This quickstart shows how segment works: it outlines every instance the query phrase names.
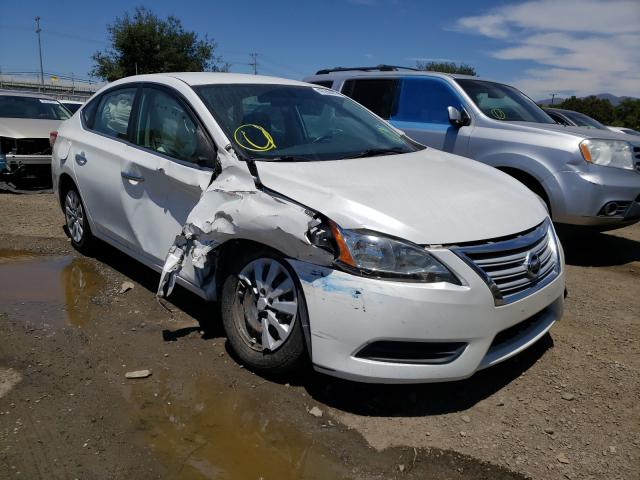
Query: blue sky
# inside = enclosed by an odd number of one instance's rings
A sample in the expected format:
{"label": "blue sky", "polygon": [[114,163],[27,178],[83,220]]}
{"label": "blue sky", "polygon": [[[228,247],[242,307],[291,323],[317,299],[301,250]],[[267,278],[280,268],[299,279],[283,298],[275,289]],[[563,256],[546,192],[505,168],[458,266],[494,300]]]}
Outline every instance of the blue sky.
{"label": "blue sky", "polygon": [[38,69],[37,40],[34,31],[34,16],[41,16],[44,66],[47,71],[86,77],[92,65],[91,53],[107,47],[106,25],[116,17],[138,5],[145,5],[161,16],[173,14],[181,19],[185,28],[214,39],[218,44],[218,51],[236,72],[249,72],[249,52],[258,52],[259,73],[299,79],[323,67],[386,64],[414,65],[416,59],[443,59],[472,64],[482,77],[513,83],[535,98],[543,98],[553,91],[566,95],[608,92],[619,95],[640,96],[640,1],[621,0],[444,1],[392,0],[258,1],[254,0],[202,2],[157,0],[153,2],[113,0],[109,2],[60,1],[54,3],[42,1],[4,1],[0,9],[0,68],[3,72],[34,71]]}

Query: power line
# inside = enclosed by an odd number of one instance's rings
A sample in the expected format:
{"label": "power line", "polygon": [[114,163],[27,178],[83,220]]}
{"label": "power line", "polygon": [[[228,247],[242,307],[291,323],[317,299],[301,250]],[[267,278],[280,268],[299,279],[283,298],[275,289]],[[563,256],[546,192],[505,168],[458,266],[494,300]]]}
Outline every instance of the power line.
{"label": "power line", "polygon": [[252,60],[252,61],[248,64],[252,66],[254,75],[257,75],[257,65],[258,67],[257,59],[258,53],[250,53],[249,57],[250,56]]}
{"label": "power line", "polygon": [[36,28],[35,33],[37,34],[38,38],[39,57],[40,67],[40,80],[41,86],[44,86],[44,79],[43,66],[42,57],[41,38],[40,17],[38,16],[35,17],[36,24]]}

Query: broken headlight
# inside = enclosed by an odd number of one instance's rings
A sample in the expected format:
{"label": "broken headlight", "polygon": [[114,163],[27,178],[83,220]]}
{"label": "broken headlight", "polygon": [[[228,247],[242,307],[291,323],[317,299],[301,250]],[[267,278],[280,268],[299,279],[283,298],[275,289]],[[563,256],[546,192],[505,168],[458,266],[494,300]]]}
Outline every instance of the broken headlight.
{"label": "broken headlight", "polygon": [[[439,282],[447,282],[458,285],[462,284],[451,271],[423,248],[412,243],[393,238],[374,232],[362,230],[343,230],[331,221],[331,243],[334,247],[337,262],[348,269],[366,275],[392,279],[432,283]],[[319,244],[311,242],[322,248],[326,248],[329,244],[329,240],[322,235],[323,241]]]}

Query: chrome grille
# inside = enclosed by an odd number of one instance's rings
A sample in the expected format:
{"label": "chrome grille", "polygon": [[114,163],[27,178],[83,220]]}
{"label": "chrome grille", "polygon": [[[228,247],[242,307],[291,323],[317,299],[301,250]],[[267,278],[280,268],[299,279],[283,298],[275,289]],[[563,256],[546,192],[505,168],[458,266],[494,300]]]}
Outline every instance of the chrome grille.
{"label": "chrome grille", "polygon": [[636,159],[636,163],[635,164],[636,170],[640,172],[640,146],[634,146],[633,149],[634,158]]}
{"label": "chrome grille", "polygon": [[558,257],[558,247],[549,220],[547,220],[532,230],[508,239],[489,242],[483,244],[458,247],[451,249],[457,254],[481,275],[493,293],[496,305],[511,303],[527,296],[549,283],[558,275],[560,268]]}

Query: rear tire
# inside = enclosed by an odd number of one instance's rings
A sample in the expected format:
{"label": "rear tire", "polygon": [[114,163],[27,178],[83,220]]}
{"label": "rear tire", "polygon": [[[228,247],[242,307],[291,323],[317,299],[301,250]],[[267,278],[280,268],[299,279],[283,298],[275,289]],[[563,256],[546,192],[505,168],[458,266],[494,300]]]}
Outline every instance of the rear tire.
{"label": "rear tire", "polygon": [[84,206],[79,193],[75,186],[71,186],[64,192],[63,208],[67,232],[71,240],[71,243],[74,248],[85,255],[90,253],[92,247],[95,243],[95,239],[91,231]]}
{"label": "rear tire", "polygon": [[223,324],[229,342],[232,349],[242,362],[252,369],[265,374],[280,375],[287,374],[299,369],[305,364],[306,356],[302,323],[307,321],[303,295],[295,272],[281,255],[265,249],[242,254],[230,269],[222,287],[221,309]]}

